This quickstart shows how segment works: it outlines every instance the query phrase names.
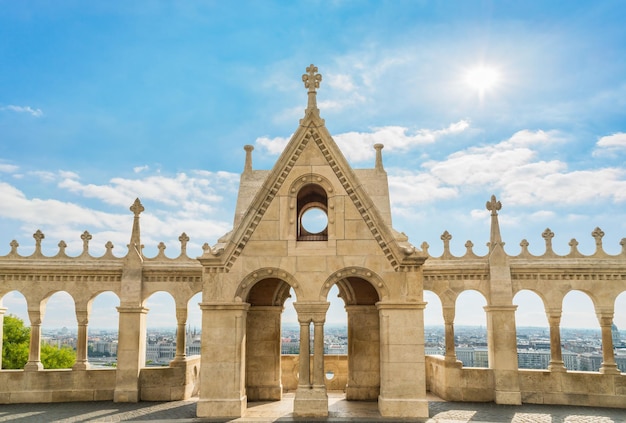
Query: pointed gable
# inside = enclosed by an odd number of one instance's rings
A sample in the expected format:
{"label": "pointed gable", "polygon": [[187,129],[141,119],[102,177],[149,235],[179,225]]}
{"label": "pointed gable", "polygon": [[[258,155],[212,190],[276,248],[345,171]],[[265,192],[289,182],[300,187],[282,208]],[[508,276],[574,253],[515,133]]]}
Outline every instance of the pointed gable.
{"label": "pointed gable", "polygon": [[[311,65],[303,77],[308,93],[308,106],[297,130],[293,135],[271,171],[252,171],[251,166],[250,147],[246,146],[246,165],[242,177],[233,231],[221,238],[219,243],[213,248],[205,247],[205,253],[200,259],[204,265],[220,267],[227,272],[243,252],[258,226],[269,219],[266,214],[270,208],[280,209],[276,196],[290,196],[288,208],[295,209],[299,200],[291,198],[297,190],[293,184],[296,179],[298,187],[326,183],[326,189],[333,197],[339,189],[343,196],[348,198],[346,207],[356,211],[360,226],[379,247],[379,253],[385,257],[396,271],[405,266],[419,266],[426,259],[417,249],[409,244],[403,234],[396,236],[391,226],[391,219],[388,202],[388,190],[385,171],[378,167],[381,146],[377,148],[377,169],[385,176],[384,184],[372,182],[366,187],[349,164],[326,128],[317,108],[315,96],[322,76],[317,73],[317,68]],[[280,238],[285,233],[277,229],[263,232],[275,234],[283,241],[296,239],[293,234]],[[383,215],[367,188],[381,198],[387,198],[382,203]],[[274,219],[285,219],[285,212],[281,210],[272,213]],[[297,225],[292,216],[288,222],[274,222],[273,225]],[[360,174],[372,179],[375,174],[367,170],[358,170]],[[336,224],[329,213],[329,224]],[[319,198],[323,198],[325,194],[320,190]],[[315,197],[314,189],[309,196]],[[330,208],[335,207],[331,201]]]}

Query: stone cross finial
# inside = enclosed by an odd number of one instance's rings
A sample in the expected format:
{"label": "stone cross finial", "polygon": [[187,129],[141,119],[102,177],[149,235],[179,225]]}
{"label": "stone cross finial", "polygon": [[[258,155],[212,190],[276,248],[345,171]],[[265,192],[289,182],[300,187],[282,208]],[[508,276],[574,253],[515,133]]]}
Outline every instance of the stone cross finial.
{"label": "stone cross finial", "polygon": [[552,237],[553,239],[555,235],[554,233],[550,228],[546,228],[542,234],[543,239],[544,238],[546,246],[546,253],[551,253],[552,251]]}
{"label": "stone cross finial", "polygon": [[594,239],[595,239],[596,247],[596,253],[603,251],[602,242],[602,238],[604,237],[605,233],[598,227],[597,226],[591,234]]}
{"label": "stone cross finial", "polygon": [[130,208],[130,212],[131,211],[134,213],[135,217],[138,217],[140,213],[142,213],[145,209],[138,198],[136,198],[136,199]]}
{"label": "stone cross finial", "polygon": [[190,239],[184,231],[179,237],[178,240],[180,241],[181,245],[181,256],[186,256],[186,250],[187,244]]}
{"label": "stone cross finial", "polygon": [[88,252],[89,246],[89,242],[92,238],[92,236],[88,231],[84,231],[84,232],[81,236],[81,238],[83,242],[83,254],[85,254]]}
{"label": "stone cross finial", "polygon": [[502,206],[501,202],[496,200],[496,196],[492,194],[490,201],[487,202],[486,205],[487,210],[491,211],[491,215],[493,216],[497,216],[499,210],[501,210]]}
{"label": "stone cross finial", "polygon": [[35,246],[35,254],[41,254],[41,245],[42,241],[45,237],[45,236],[42,231],[38,229],[33,235],[33,239],[34,238],[36,243]]}
{"label": "stone cross finial", "polygon": [[318,68],[312,64],[306,68],[306,74],[303,74],[302,79],[306,88],[308,89],[308,92],[315,92],[317,88],[319,88],[322,79],[322,75],[318,73]]}
{"label": "stone cross finial", "polygon": [[308,89],[308,100],[307,111],[313,111],[317,114],[319,111],[316,104],[316,89],[320,87],[320,83],[322,80],[322,75],[317,72],[318,68],[312,64],[305,69],[307,73],[302,75],[302,81],[304,82],[304,86]]}
{"label": "stone cross finial", "polygon": [[440,237],[444,244],[444,248],[443,257],[448,258],[450,255],[450,248],[449,244],[451,239],[452,239],[452,235],[446,230]]}
{"label": "stone cross finial", "polygon": [[486,202],[486,209],[491,212],[491,217],[490,240],[489,244],[490,252],[497,245],[505,246],[501,238],[498,219],[498,212],[502,207],[501,202],[497,200],[495,195],[491,195],[490,201]]}

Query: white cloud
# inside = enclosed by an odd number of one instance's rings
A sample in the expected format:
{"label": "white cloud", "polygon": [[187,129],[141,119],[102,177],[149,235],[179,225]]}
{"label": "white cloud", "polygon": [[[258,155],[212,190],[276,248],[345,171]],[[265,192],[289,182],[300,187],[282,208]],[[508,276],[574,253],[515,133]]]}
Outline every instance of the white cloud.
{"label": "white cloud", "polygon": [[287,144],[291,136],[289,138],[281,137],[270,138],[266,137],[261,137],[257,138],[255,142],[257,146],[258,146],[266,150],[271,154],[279,155],[283,151]]}
{"label": "white cloud", "polygon": [[608,136],[601,137],[596,144],[596,148],[592,153],[594,157],[610,157],[617,156],[618,153],[622,152],[626,152],[626,133],[619,132]]}
{"label": "white cloud", "polygon": [[178,206],[184,209],[187,205],[192,205],[196,200],[206,204],[219,202],[224,198],[217,191],[236,183],[237,179],[234,174],[224,172],[216,173],[207,172],[195,174],[199,177],[189,176],[185,173],[180,173],[173,177],[158,175],[149,176],[139,179],[113,178],[108,185],[82,184],[75,173],[65,173],[57,186],[88,198],[97,198],[109,204],[125,206],[132,203],[138,197],[144,200],[150,200],[170,206]]}
{"label": "white cloud", "polygon": [[3,173],[11,173],[16,172],[19,168],[19,166],[13,165],[12,164],[0,163],[0,172]]}
{"label": "white cloud", "polygon": [[34,109],[29,106],[23,106],[10,105],[2,107],[1,106],[0,110],[7,110],[19,113],[27,113],[37,118],[43,116],[43,114],[42,110],[38,108]]}
{"label": "white cloud", "polygon": [[[543,161],[538,158],[540,146],[560,142],[564,140],[557,132],[533,131],[524,130],[516,133],[510,138],[496,144],[469,148],[451,154],[443,160],[431,160],[423,164],[423,170],[415,172],[403,171],[398,173],[390,172],[390,186],[396,198],[393,203],[404,205],[422,203],[443,198],[454,198],[470,191],[482,190],[489,192],[501,192],[501,198],[509,204],[517,204],[528,205],[541,203],[564,204],[583,204],[601,199],[617,202],[626,201],[626,169],[605,167],[605,168],[569,171],[566,163],[558,160]],[[403,184],[397,181],[397,177],[409,181]],[[547,217],[537,214],[536,219]],[[431,195],[419,195],[423,192]]]}
{"label": "white cloud", "polygon": [[139,173],[141,172],[149,169],[149,166],[147,165],[143,165],[145,166],[138,166],[133,168],[133,170],[135,173]]}
{"label": "white cloud", "polygon": [[[379,143],[384,144],[386,151],[401,152],[406,151],[417,145],[432,144],[442,137],[448,135],[460,133],[468,129],[470,125],[468,121],[462,120],[451,124],[445,128],[436,130],[428,129],[419,129],[411,133],[407,127],[391,126],[373,128],[371,132],[351,132],[335,135],[333,138],[349,161],[357,163],[373,159],[375,152],[373,145]],[[280,137],[271,138],[265,137],[256,138],[256,145],[273,154],[280,154],[288,143],[290,138]]]}

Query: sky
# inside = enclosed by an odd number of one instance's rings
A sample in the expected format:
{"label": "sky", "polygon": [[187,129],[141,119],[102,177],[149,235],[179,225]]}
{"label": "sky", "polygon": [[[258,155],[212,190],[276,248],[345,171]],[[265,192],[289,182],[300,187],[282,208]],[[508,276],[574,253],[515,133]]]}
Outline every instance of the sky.
{"label": "sky", "polygon": [[[626,4],[622,1],[317,1],[136,1],[132,2],[0,1],[0,256],[9,252],[11,239],[18,240],[22,256],[34,251],[33,233],[39,228],[45,235],[43,250],[53,256],[61,239],[68,244],[68,253],[79,255],[85,229],[92,234],[91,254],[102,255],[106,241],[113,241],[115,255],[124,256],[133,219],[129,207],[137,196],[146,208],[140,219],[146,256],[156,255],[158,242],[165,241],[167,256],[178,256],[180,233],[189,234],[188,255],[199,256],[204,242],[211,244],[231,229],[240,172],[244,164],[244,144],[254,145],[253,168],[270,169],[303,116],[307,99],[301,76],[312,62],[323,76],[317,99],[326,126],[354,168],[373,168],[375,142],[384,144],[383,159],[389,178],[394,228],[406,233],[416,247],[427,241],[433,256],[442,254],[441,233],[452,233],[451,252],[462,256],[466,240],[472,240],[476,254],[485,255],[489,232],[489,214],[483,205],[494,193],[503,204],[499,219],[507,253],[517,255],[521,239],[528,239],[532,254],[544,253],[543,230],[551,228],[555,252],[567,254],[569,239],[577,238],[580,252],[592,254],[595,246],[591,233],[598,226],[604,231],[604,249],[613,255],[621,252],[620,240],[626,236],[626,65]],[[572,310],[563,317],[563,325],[596,327],[597,321],[587,298],[572,294]],[[529,326],[546,324],[535,298],[520,297],[520,313]],[[456,318],[479,325],[485,319],[480,298],[470,299],[472,314]],[[615,324],[626,329],[626,293],[619,296]],[[49,322],[62,325],[67,316],[49,310]],[[19,307],[19,296],[6,296],[3,306]],[[427,308],[427,322],[442,318],[438,315]]]}

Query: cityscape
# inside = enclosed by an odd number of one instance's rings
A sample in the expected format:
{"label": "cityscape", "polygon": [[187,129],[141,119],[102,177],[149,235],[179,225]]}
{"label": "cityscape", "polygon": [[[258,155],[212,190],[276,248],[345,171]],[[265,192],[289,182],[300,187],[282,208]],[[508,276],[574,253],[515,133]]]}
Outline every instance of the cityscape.
{"label": "cityscape", "polygon": [[[600,330],[561,328],[562,356],[566,369],[574,371],[598,371],[602,362],[602,348]],[[547,369],[550,361],[550,337],[548,328],[528,327],[518,327],[517,332],[518,367],[522,369]],[[485,326],[456,326],[455,331],[455,348],[457,359],[462,362],[464,367],[488,367],[487,332]],[[176,354],[176,328],[151,328],[147,330],[146,349],[146,366],[167,366]],[[90,364],[94,367],[115,367],[117,358],[117,330],[90,330],[88,338],[88,354]],[[325,328],[324,343],[324,353],[328,355],[346,355],[348,351],[348,341],[347,326],[327,324]],[[443,326],[425,326],[425,355],[445,355],[445,334]],[[295,324],[283,324],[281,336],[281,355],[299,354],[300,343],[299,326]],[[42,341],[57,347],[67,346],[76,349],[76,332],[66,328],[44,330]],[[617,366],[622,372],[626,372],[626,335],[613,325],[613,341]],[[199,328],[188,327],[186,334],[186,356],[199,355],[201,346],[201,332]],[[311,337],[311,349],[313,346],[313,338]]]}

